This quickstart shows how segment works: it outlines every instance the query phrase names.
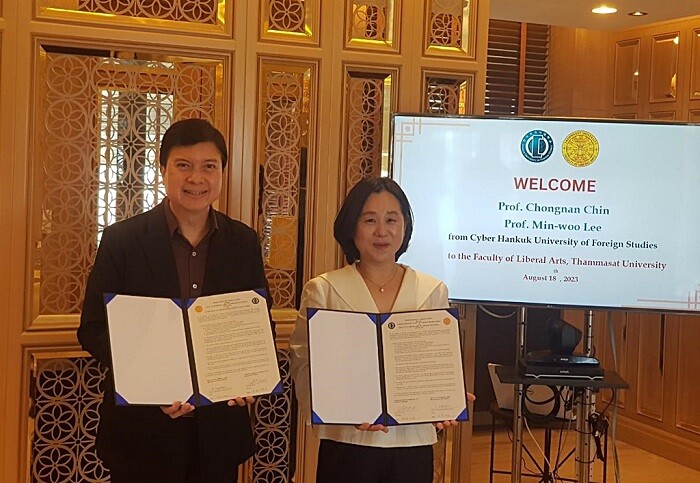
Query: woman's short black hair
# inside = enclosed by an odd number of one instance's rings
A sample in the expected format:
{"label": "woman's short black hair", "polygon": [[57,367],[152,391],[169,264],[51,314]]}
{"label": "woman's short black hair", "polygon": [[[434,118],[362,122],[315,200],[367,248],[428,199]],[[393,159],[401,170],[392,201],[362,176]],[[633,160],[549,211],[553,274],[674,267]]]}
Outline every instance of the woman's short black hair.
{"label": "woman's short black hair", "polygon": [[384,177],[374,177],[361,180],[349,191],[335,219],[334,226],[334,237],[341,247],[348,263],[353,263],[361,258],[359,252],[353,240],[358,222],[365,204],[371,194],[386,191],[393,195],[399,202],[404,221],[405,231],[402,244],[395,256],[396,260],[406,251],[413,231],[413,220],[412,211],[408,200],[403,190],[394,180]]}
{"label": "woman's short black hair", "polygon": [[222,169],[226,167],[228,158],[226,144],[222,133],[210,123],[203,119],[191,118],[178,121],[172,124],[166,131],[161,142],[159,157],[159,163],[162,168],[166,168],[169,155],[173,148],[179,146],[191,146],[203,142],[212,142],[221,154]]}

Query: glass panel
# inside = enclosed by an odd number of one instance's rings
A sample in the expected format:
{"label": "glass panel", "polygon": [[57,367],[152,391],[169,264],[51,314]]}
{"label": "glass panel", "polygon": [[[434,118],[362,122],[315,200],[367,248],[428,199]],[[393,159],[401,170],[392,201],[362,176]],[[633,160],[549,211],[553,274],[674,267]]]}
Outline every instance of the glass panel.
{"label": "glass panel", "polygon": [[160,139],[169,126],[173,111],[173,96],[166,94],[102,89],[100,93],[100,130],[97,193],[97,241],[98,245],[104,228],[116,222],[148,210],[160,202],[165,196],[165,191],[160,178],[156,156]]}
{"label": "glass panel", "polygon": [[266,269],[275,308],[294,308],[297,303],[297,287],[301,287],[302,266],[303,260],[296,255],[302,253],[304,238],[304,220],[306,189],[306,165],[309,152],[309,105],[311,101],[310,87],[312,71],[311,67],[289,66],[271,63],[264,63],[260,77],[262,98],[260,102],[263,129],[258,133],[260,150],[260,225]]}
{"label": "glass panel", "polygon": [[[107,376],[107,370],[83,352],[43,353],[32,354],[31,400],[32,404],[28,425],[31,436],[31,481],[37,483],[57,482],[70,483],[109,482],[109,473],[97,456],[94,445],[96,432],[99,420],[98,409],[103,400],[102,382]],[[246,475],[243,481],[290,481],[293,455],[292,444],[294,440],[292,410],[292,383],[289,370],[290,358],[287,350],[278,350],[282,380],[283,392],[279,394],[257,397],[252,409],[253,432],[256,443],[266,451],[257,451],[252,460],[252,475]]]}
{"label": "glass panel", "polygon": [[304,0],[270,0],[268,14],[269,29],[287,32],[295,32],[300,33],[304,31],[305,9],[305,4]]}
{"label": "glass panel", "polygon": [[652,42],[651,74],[650,87],[650,101],[655,102],[674,101],[677,96],[677,81],[678,59],[679,44],[680,40],[679,33],[676,32],[653,37]]}
{"label": "glass panel", "polygon": [[476,10],[471,8],[471,0],[427,0],[427,28],[428,36],[427,40],[428,52],[457,53],[466,54],[470,58],[474,58]]}
{"label": "glass panel", "polygon": [[625,105],[636,104],[638,100],[639,76],[640,39],[634,39],[618,42],[616,46],[614,100],[614,105]]}
{"label": "glass panel", "polygon": [[233,0],[169,0],[165,1],[155,0],[37,0],[39,16],[85,18],[86,15],[98,22],[109,22],[113,16],[137,21],[139,25],[143,25],[144,19],[158,21],[162,20],[193,24],[223,26],[225,22],[225,13],[227,8],[232,7]]}
{"label": "glass panel", "polygon": [[37,162],[34,167],[34,187],[32,237],[35,248],[31,265],[34,270],[32,299],[33,319],[40,315],[79,313],[86,280],[102,232],[106,226],[149,209],[162,200],[164,193],[157,166],[158,146],[163,133],[173,120],[189,117],[199,117],[214,121],[216,111],[222,109],[220,76],[221,62],[169,57],[167,61],[134,52],[113,52],[114,57],[78,52],[73,48],[45,46],[40,55],[41,84],[35,124]]}
{"label": "glass panel", "polygon": [[389,124],[391,97],[391,74],[384,74],[353,72],[348,72],[346,80],[347,87],[345,112],[347,116],[346,123],[345,143],[346,179],[346,192],[350,190],[357,182],[366,177],[384,175],[388,174],[388,148]]}
{"label": "glass panel", "polygon": [[33,401],[29,427],[33,432],[31,454],[32,459],[31,472],[31,482],[63,482],[70,483],[103,482],[108,480],[109,473],[95,453],[94,443],[99,416],[97,411],[103,399],[101,382],[107,375],[107,370],[90,357],[79,357],[75,354],[38,354],[33,356],[33,369],[31,393]]}
{"label": "glass panel", "polygon": [[424,111],[429,113],[442,114],[471,114],[473,111],[472,93],[473,87],[473,77],[461,78],[443,78],[430,76],[426,78],[426,86]]}
{"label": "glass panel", "polygon": [[396,36],[394,29],[396,25],[394,21],[396,11],[400,10],[400,0],[346,0],[348,4],[346,19],[346,44],[360,46],[364,48],[393,47]]}
{"label": "glass panel", "polygon": [[379,1],[373,2],[369,1],[364,3],[352,2],[351,38],[355,39],[386,40],[389,35],[387,31],[387,8],[386,1]]}
{"label": "glass panel", "polygon": [[313,14],[319,11],[319,0],[265,0],[261,5],[260,9],[262,38],[286,39],[297,42],[299,41],[316,43],[318,40],[315,36],[318,29],[318,15]]}
{"label": "glass panel", "polygon": [[252,460],[252,476],[238,481],[251,482],[291,482],[293,475],[293,461],[296,436],[296,419],[292,416],[297,404],[292,405],[293,397],[292,381],[290,371],[290,353],[286,350],[277,350],[283,393],[256,397],[252,413],[253,432],[256,444],[261,450],[255,453]]}

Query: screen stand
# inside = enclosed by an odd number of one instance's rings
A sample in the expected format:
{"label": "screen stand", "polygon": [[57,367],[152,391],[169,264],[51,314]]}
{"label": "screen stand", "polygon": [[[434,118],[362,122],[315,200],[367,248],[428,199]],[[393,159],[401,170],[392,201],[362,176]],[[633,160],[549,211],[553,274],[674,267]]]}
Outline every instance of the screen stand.
{"label": "screen stand", "polygon": [[[514,384],[514,402],[513,425],[513,434],[511,474],[511,483],[520,483],[521,479],[522,436],[523,424],[523,394],[524,386],[521,382],[520,384]],[[527,315],[525,307],[519,307],[517,311],[516,332],[516,341],[515,366],[525,356],[526,346],[526,324]]]}
{"label": "screen stand", "polygon": [[[577,439],[575,460],[576,462],[576,472],[579,482],[589,482],[590,478],[592,462],[593,461],[591,447],[591,433],[589,422],[594,402],[592,392],[590,388],[581,388],[576,394],[575,404],[577,417],[576,421]],[[593,348],[592,342],[593,336],[593,311],[588,309],[585,313],[584,324],[585,322],[583,343],[584,345],[584,355],[588,356],[592,356]]]}
{"label": "screen stand", "polygon": [[[576,423],[577,437],[575,459],[577,482],[586,483],[590,482],[592,461],[591,440],[591,431],[588,423],[594,403],[593,393],[590,388],[577,388],[575,393]],[[523,399],[524,384],[514,384],[513,440],[512,448],[511,483],[520,483],[522,475],[521,465],[523,438]],[[516,332],[516,352],[515,357],[516,363],[524,357],[526,352],[527,314],[525,307],[519,307],[517,311]],[[585,313],[583,343],[583,353],[587,356],[592,356],[593,350],[593,311],[588,309]]]}

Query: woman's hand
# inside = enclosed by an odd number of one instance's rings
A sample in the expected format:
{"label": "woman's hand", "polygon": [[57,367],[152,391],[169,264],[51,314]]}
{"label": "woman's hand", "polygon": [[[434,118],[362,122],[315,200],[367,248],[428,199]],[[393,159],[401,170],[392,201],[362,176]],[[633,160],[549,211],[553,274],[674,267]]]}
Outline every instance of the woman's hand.
{"label": "woman's hand", "polygon": [[253,404],[255,400],[255,398],[251,396],[247,396],[243,397],[238,397],[228,401],[227,403],[229,407],[236,406],[244,406],[247,404]]}
{"label": "woman's hand", "polygon": [[371,425],[367,422],[363,422],[362,424],[355,426],[357,430],[364,431],[370,431],[374,432],[377,431],[381,431],[385,433],[388,433],[388,429],[386,426],[379,424]]}
{"label": "woman's hand", "polygon": [[[450,427],[456,427],[459,423],[455,420],[447,420],[445,421],[433,423],[436,428],[440,430]],[[467,402],[471,402],[475,401],[476,397],[474,394],[467,392]]]}
{"label": "woman's hand", "polygon": [[459,422],[455,420],[445,420],[447,421],[433,423],[435,427],[439,430],[441,430],[450,427],[454,427],[458,426]]}

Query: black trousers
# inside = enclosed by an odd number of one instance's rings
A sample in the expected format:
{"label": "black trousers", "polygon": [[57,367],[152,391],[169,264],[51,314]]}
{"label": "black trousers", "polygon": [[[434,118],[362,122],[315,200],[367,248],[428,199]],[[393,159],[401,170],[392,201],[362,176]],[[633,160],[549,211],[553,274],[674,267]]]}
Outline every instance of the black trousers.
{"label": "black trousers", "polygon": [[355,445],[323,439],[320,444],[316,483],[431,483],[433,478],[433,452],[431,446],[425,446],[390,448],[385,448]]}
{"label": "black trousers", "polygon": [[[207,483],[201,475],[198,467],[193,467],[189,466],[186,474],[166,470],[158,472],[154,474],[149,474],[148,471],[128,470],[130,471],[111,470],[111,483]],[[237,474],[233,474],[233,478],[226,483],[237,483]]]}
{"label": "black trousers", "polygon": [[[203,475],[199,455],[197,440],[197,435],[195,421],[192,419],[183,421],[184,424],[188,424],[190,428],[188,440],[187,442],[188,446],[186,466],[186,472],[180,469],[160,468],[110,468],[111,479],[111,483],[209,483]],[[237,479],[237,472],[226,482],[227,483],[236,483]]]}

